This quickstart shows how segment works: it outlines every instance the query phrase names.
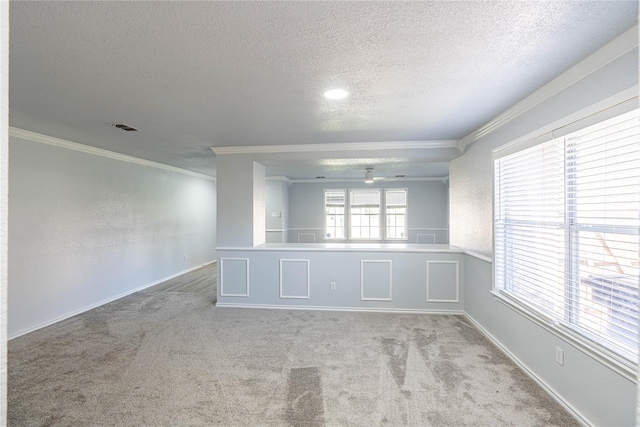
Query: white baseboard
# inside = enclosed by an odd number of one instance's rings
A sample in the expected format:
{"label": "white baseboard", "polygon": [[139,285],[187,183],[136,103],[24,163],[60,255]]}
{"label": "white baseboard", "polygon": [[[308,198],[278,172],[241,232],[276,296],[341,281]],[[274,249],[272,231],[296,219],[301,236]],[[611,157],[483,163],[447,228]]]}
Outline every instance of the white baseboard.
{"label": "white baseboard", "polygon": [[586,427],[593,426],[582,414],[566,401],[551,387],[541,379],[494,337],[478,323],[475,319],[465,312],[464,317],[470,322],[486,337],[495,345],[520,368],[562,406],[581,424]]}
{"label": "white baseboard", "polygon": [[230,303],[218,302],[215,307],[232,308],[248,308],[259,309],[294,310],[325,311],[358,312],[398,313],[407,314],[427,314],[450,315],[465,315],[464,311],[460,310],[440,310],[418,309],[414,309],[363,307],[345,307],[323,306],[290,305],[252,304]]}
{"label": "white baseboard", "polygon": [[187,273],[211,264],[216,263],[216,259],[182,271],[155,281],[133,289],[117,295],[74,311],[65,314],[23,330],[9,334],[7,340],[11,340],[43,328],[101,306],[140,291]]}

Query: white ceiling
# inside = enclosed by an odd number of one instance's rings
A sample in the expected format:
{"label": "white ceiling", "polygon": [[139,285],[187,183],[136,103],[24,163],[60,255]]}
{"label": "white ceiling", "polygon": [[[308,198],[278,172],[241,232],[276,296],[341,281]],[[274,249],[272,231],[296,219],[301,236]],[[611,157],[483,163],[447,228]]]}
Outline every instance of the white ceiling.
{"label": "white ceiling", "polygon": [[[211,175],[215,174],[215,156],[209,147],[402,141],[459,140],[637,23],[637,1],[345,2],[10,2],[10,125],[16,127]],[[365,166],[374,166],[378,175],[441,176],[454,153],[414,154],[403,151],[385,161],[365,150],[348,158],[325,151],[305,158],[283,155],[265,156],[268,174],[304,179],[321,175],[331,178],[360,176]],[[332,102],[321,97],[323,89],[342,86],[353,94],[346,100]],[[120,121],[142,130],[138,132],[123,132],[108,125]]]}

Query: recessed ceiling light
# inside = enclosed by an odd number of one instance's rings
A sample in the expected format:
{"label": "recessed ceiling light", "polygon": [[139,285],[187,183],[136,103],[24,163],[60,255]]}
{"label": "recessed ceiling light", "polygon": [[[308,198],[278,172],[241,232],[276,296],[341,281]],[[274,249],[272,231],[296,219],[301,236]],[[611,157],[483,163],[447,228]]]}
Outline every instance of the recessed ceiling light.
{"label": "recessed ceiling light", "polygon": [[338,88],[337,89],[333,89],[327,90],[322,94],[325,98],[337,100],[338,99],[343,99],[349,96],[349,92],[347,90]]}

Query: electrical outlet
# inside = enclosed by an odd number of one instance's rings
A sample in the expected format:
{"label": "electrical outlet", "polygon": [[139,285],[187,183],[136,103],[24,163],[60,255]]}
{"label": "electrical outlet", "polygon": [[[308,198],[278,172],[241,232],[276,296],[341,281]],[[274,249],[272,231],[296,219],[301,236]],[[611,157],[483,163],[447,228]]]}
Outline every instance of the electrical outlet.
{"label": "electrical outlet", "polygon": [[336,282],[331,282],[330,285],[330,289],[331,291],[335,291],[336,289]]}
{"label": "electrical outlet", "polygon": [[184,254],[184,261],[187,261],[188,259],[188,258],[187,254]]}
{"label": "electrical outlet", "polygon": [[557,363],[563,366],[564,364],[564,352],[560,347],[556,347],[556,354],[555,358]]}

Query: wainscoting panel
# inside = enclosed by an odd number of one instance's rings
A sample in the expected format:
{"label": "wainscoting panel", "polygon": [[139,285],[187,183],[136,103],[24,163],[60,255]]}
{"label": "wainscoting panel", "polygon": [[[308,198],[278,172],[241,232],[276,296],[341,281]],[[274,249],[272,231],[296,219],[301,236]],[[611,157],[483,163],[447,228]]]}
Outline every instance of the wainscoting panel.
{"label": "wainscoting panel", "polygon": [[237,297],[249,297],[249,258],[220,258],[220,296]]}
{"label": "wainscoting panel", "polygon": [[298,236],[298,243],[315,243],[315,234],[311,233],[299,233]]}
{"label": "wainscoting panel", "polygon": [[459,303],[459,261],[436,261],[428,260],[426,271],[427,302],[444,302]]}
{"label": "wainscoting panel", "polygon": [[435,244],[436,242],[436,238],[435,234],[417,234],[416,237],[416,243],[419,244]]}
{"label": "wainscoting panel", "polygon": [[[245,298],[218,294],[217,304],[223,306],[274,308],[279,306],[318,309],[371,310],[402,310],[409,312],[460,313],[464,308],[464,282],[465,278],[464,255],[461,249],[455,247],[407,244],[390,245],[386,244],[309,243],[305,244],[268,244],[253,248],[217,248],[218,257],[225,260],[222,268],[224,276],[223,293],[241,295],[245,293],[245,260],[231,264],[226,259],[250,259],[251,295]],[[429,264],[429,298],[427,294],[426,261],[434,262]],[[230,265],[237,268],[233,274],[228,272]],[[222,287],[218,273],[218,289]],[[459,278],[455,273],[459,263]],[[456,261],[458,265],[444,261]]]}
{"label": "wainscoting panel", "polygon": [[361,300],[365,301],[369,300],[392,301],[392,260],[361,260]]}
{"label": "wainscoting panel", "polygon": [[309,260],[305,259],[280,259],[280,298],[301,299],[310,299],[310,285]]}

